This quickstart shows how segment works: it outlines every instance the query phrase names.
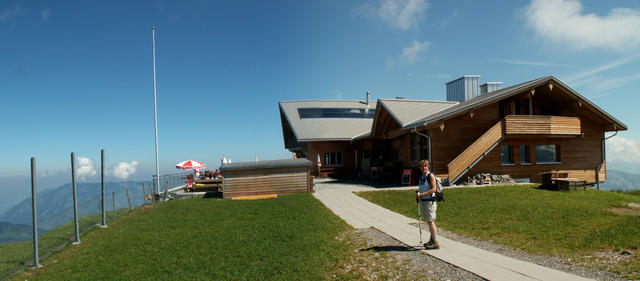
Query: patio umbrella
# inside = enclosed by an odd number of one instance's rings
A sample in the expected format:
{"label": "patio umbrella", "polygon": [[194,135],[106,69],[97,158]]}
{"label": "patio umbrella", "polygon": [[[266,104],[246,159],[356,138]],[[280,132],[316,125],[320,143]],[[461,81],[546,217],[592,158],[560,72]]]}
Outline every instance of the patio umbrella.
{"label": "patio umbrella", "polygon": [[206,165],[205,164],[198,161],[192,160],[189,160],[181,162],[177,164],[176,163],[176,168],[179,169],[189,170],[192,169],[201,169],[206,167]]}

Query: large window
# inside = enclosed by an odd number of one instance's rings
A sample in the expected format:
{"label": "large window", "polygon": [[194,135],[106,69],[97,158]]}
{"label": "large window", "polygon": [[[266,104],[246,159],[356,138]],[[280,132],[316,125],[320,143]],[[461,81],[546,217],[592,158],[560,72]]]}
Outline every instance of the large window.
{"label": "large window", "polygon": [[530,152],[530,146],[528,145],[521,145],[520,148],[520,164],[529,164],[531,163]]}
{"label": "large window", "polygon": [[425,136],[419,135],[415,133],[410,133],[410,153],[411,161],[419,161],[423,159],[428,160],[429,158],[429,140]]}
{"label": "large window", "polygon": [[535,149],[536,157],[536,163],[557,163],[561,162],[560,151],[560,145],[536,145]]}
{"label": "large window", "polygon": [[330,153],[325,153],[325,165],[328,166],[338,166],[343,164],[342,161],[342,153],[340,152],[328,152]]}
{"label": "large window", "polygon": [[510,165],[514,164],[513,157],[513,150],[511,145],[502,145],[501,147],[501,151],[500,155],[501,159],[501,164],[506,165]]}

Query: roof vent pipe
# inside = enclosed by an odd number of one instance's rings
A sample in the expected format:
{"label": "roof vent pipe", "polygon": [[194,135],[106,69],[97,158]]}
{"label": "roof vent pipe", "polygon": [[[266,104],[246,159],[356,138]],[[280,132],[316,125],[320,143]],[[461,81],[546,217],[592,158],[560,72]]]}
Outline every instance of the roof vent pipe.
{"label": "roof vent pipe", "polygon": [[370,93],[368,90],[366,93],[366,101],[367,107],[370,103]]}

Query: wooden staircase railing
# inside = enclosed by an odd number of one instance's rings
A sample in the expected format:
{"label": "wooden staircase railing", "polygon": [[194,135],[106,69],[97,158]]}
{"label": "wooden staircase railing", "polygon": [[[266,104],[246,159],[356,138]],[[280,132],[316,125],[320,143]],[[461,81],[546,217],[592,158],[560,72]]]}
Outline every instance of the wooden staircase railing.
{"label": "wooden staircase railing", "polygon": [[448,165],[448,176],[445,182],[452,184],[459,180],[468,171],[494,148],[507,136],[532,136],[536,135],[541,136],[561,136],[569,137],[581,135],[581,123],[579,117],[551,116],[521,115],[509,115],[497,123],[487,131],[452,161]]}
{"label": "wooden staircase railing", "polygon": [[448,176],[447,181],[449,184],[453,184],[497,145],[504,139],[503,121],[501,120],[492,127],[452,161],[448,165],[449,176]]}

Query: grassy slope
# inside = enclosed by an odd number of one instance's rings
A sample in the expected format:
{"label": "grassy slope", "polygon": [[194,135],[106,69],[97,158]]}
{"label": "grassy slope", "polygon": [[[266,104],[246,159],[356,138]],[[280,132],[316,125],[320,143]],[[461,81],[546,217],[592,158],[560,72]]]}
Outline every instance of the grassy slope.
{"label": "grassy slope", "polygon": [[[438,226],[463,235],[489,240],[512,247],[535,253],[561,255],[584,254],[605,250],[640,249],[640,217],[623,216],[611,214],[607,209],[614,206],[622,207],[623,202],[633,202],[640,203],[640,197],[628,194],[594,190],[562,192],[537,189],[533,187],[486,187],[482,188],[462,188],[446,190],[446,201],[438,204]],[[359,195],[382,206],[411,217],[416,217],[416,208],[414,191],[377,191],[360,193]],[[635,258],[620,271],[633,274],[634,269],[640,268],[640,258]]]}
{"label": "grassy slope", "polygon": [[[20,269],[22,265],[33,266],[33,244],[31,240],[29,241],[19,242],[4,244],[0,245],[0,279],[5,275]],[[40,257],[47,256],[61,247],[75,240],[75,231],[73,221],[70,221],[45,233],[41,232],[38,239]],[[81,233],[100,223],[101,219],[101,214],[97,214],[79,218],[79,228]],[[107,213],[107,219],[121,216],[127,213],[129,209],[119,209],[115,215],[111,212]]]}
{"label": "grassy slope", "polygon": [[45,268],[37,271],[37,275],[30,276],[20,275],[15,279],[52,280],[80,280],[113,279],[138,280],[255,280],[326,279],[332,268],[341,263],[347,246],[334,238],[338,233],[347,229],[347,225],[335,216],[309,194],[281,196],[276,199],[249,201],[238,201],[211,199],[186,199],[155,205],[110,223],[110,228],[89,232],[80,246],[71,246],[64,251],[51,257],[44,262]]}

